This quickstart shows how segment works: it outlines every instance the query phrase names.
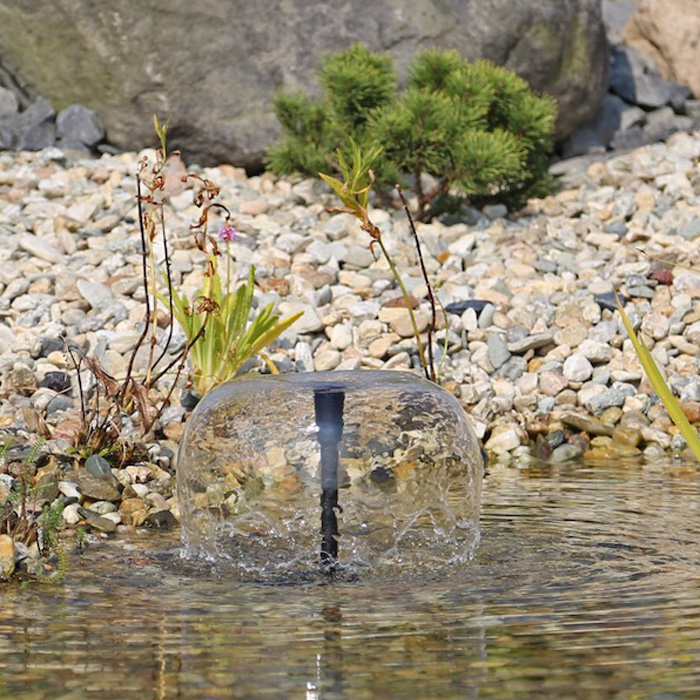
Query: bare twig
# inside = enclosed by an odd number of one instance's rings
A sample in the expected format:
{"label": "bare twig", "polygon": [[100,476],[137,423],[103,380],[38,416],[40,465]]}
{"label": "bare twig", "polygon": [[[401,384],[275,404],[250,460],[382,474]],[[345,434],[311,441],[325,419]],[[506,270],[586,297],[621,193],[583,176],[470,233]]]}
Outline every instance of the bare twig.
{"label": "bare twig", "polygon": [[436,375],[434,363],[432,337],[433,333],[436,329],[437,319],[437,313],[435,300],[432,288],[425,265],[419,238],[407,202],[401,188],[397,183],[396,189],[404,207],[417,250],[420,266],[427,288],[429,300],[431,307],[431,321],[428,327],[428,351],[429,379],[434,382],[436,381]]}

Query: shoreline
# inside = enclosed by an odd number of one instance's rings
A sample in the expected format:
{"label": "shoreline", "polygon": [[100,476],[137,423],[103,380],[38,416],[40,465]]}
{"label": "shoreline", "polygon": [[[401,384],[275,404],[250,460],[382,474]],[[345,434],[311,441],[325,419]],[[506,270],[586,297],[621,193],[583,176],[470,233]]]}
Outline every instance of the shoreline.
{"label": "shoreline", "polygon": [[[564,188],[508,217],[501,206],[469,211],[470,222],[417,224],[431,281],[448,314],[448,353],[442,364],[442,385],[460,399],[493,461],[523,465],[533,458],[562,462],[581,457],[592,462],[631,457],[655,458],[685,447],[644,375],[614,309],[613,288],[628,298],[626,310],[669,379],[692,422],[700,422],[700,275],[685,268],[700,265],[700,134],[679,133],[659,143],[589,163],[571,161]],[[134,177],[141,154],[129,153],[69,161],[58,148],[37,152],[0,152],[0,443],[14,435],[21,446],[41,429],[52,434],[41,449],[43,455],[67,456],[79,411],[74,375],[63,350],[62,335],[99,358],[105,369],[116,377],[123,373],[144,315]],[[220,201],[229,207],[241,236],[225,248],[238,279],[255,264],[258,305],[274,302],[281,317],[303,310],[303,316],[268,354],[281,371],[377,369],[416,369],[416,350],[406,312],[393,301],[400,295],[385,262],[373,260],[368,237],[350,215],[325,211],[336,202],[322,182],[261,176],[248,178],[240,168],[221,167],[194,169],[221,187]],[[132,525],[178,517],[174,486],[174,458],[193,396],[179,387],[163,416],[158,434],[147,436],[148,457],[111,472],[119,495],[101,498],[91,485],[81,484],[70,458],[44,459],[38,466],[66,502],[64,522],[72,527],[85,520],[83,508],[95,514],[95,529]],[[167,184],[171,205],[168,220],[175,283],[191,297],[200,286],[204,267],[188,226],[198,218],[191,191],[183,188],[176,165]],[[418,325],[424,329],[430,316],[427,296],[403,211],[373,209],[371,214],[417,303]],[[7,458],[0,466],[0,500],[8,496],[13,479]],[[445,330],[437,332],[437,354],[442,352]]]}

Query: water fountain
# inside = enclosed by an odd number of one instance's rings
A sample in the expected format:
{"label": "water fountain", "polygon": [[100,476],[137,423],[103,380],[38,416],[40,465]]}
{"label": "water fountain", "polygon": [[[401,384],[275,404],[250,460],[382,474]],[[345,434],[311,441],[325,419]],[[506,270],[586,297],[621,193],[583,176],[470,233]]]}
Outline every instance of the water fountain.
{"label": "water fountain", "polygon": [[477,439],[464,412],[455,397],[434,384],[412,374],[401,372],[361,371],[311,373],[240,378],[216,388],[202,400],[191,416],[181,445],[178,469],[178,486],[185,551],[192,556],[201,555],[257,575],[283,571],[352,569],[401,565],[404,569],[440,566],[469,559],[477,543],[480,494],[483,466]]}

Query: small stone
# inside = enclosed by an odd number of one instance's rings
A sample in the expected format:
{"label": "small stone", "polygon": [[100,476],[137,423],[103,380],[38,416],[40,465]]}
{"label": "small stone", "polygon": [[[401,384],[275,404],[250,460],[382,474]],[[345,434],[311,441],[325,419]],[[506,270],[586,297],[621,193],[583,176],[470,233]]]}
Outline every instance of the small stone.
{"label": "small stone", "polygon": [[694,401],[681,401],[681,407],[686,417],[691,424],[694,424],[700,422],[700,402]]}
{"label": "small stone", "polygon": [[616,298],[620,299],[620,303],[624,306],[628,300],[627,298],[620,294],[617,295],[613,292],[603,293],[594,295],[594,300],[601,308],[613,311],[617,309]]}
{"label": "small stone", "polygon": [[112,482],[103,477],[98,478],[90,474],[84,470],[79,470],[75,479],[82,494],[87,497],[96,500],[105,500],[117,502],[120,500],[120,491]]}
{"label": "small stone", "polygon": [[73,104],[60,111],[56,118],[56,134],[59,140],[71,144],[80,144],[90,147],[97,145],[104,137],[104,130],[96,113],[92,110],[80,104]]}
{"label": "small stone", "polygon": [[58,393],[68,392],[71,388],[71,380],[68,373],[59,371],[52,371],[46,373],[42,379],[37,382],[37,387],[46,387]]}
{"label": "small stone", "polygon": [[185,427],[185,423],[181,421],[169,421],[163,425],[163,432],[167,439],[177,443],[179,443],[184,433]]}
{"label": "small stone", "polygon": [[155,512],[148,515],[147,520],[148,525],[154,528],[164,530],[170,530],[177,526],[177,521],[174,515],[168,510],[162,510]]}
{"label": "small stone", "polygon": [[294,322],[292,328],[296,333],[301,334],[315,333],[323,330],[324,324],[316,310],[311,306],[302,302],[286,300],[279,303],[279,312],[282,318],[290,316],[302,311],[302,316]]}
{"label": "small stone", "polygon": [[496,371],[500,368],[510,359],[511,355],[506,342],[502,334],[498,333],[490,333],[487,342],[489,360]]}
{"label": "small stone", "polygon": [[338,350],[344,350],[352,345],[353,341],[353,332],[351,324],[338,324],[333,326],[330,332],[329,339],[332,346]]}
{"label": "small stone", "polygon": [[474,299],[470,299],[466,300],[458,301],[448,304],[445,308],[446,312],[449,313],[461,315],[468,309],[473,309],[478,316],[481,312],[481,311],[490,303],[484,300]]}
{"label": "small stone", "polygon": [[64,522],[68,525],[75,525],[79,523],[82,518],[79,511],[80,506],[77,501],[65,506],[62,511],[62,518]]}
{"label": "small stone", "polygon": [[180,403],[182,407],[189,411],[193,410],[201,399],[201,394],[195,390],[187,389],[182,392],[180,399]]}
{"label": "small stone", "polygon": [[128,525],[137,527],[144,523],[148,515],[147,506],[141,498],[133,497],[122,501],[119,507],[119,511],[122,516],[122,520]]}
{"label": "small stone", "polygon": [[555,396],[568,387],[568,379],[560,373],[552,371],[546,370],[541,372],[539,378],[539,384],[540,392],[546,396]]}
{"label": "small stone", "polygon": [[597,363],[608,362],[612,356],[612,348],[607,344],[591,339],[585,339],[578,347],[577,351],[593,364]]}
{"label": "small stone", "polygon": [[96,478],[103,479],[111,479],[111,465],[105,458],[98,454],[94,454],[87,458],[85,465],[85,469],[87,473]]}
{"label": "small stone", "polygon": [[530,335],[526,338],[508,344],[508,350],[514,354],[522,354],[532,349],[537,349],[546,346],[553,342],[553,336],[550,332]]}
{"label": "small stone", "polygon": [[485,449],[500,454],[508,452],[520,446],[521,442],[520,436],[518,432],[515,428],[506,428],[494,433],[484,445]]}
{"label": "small stone", "polygon": [[590,398],[585,404],[588,410],[595,415],[599,415],[607,408],[614,406],[619,406],[623,405],[625,399],[625,395],[620,389],[614,388],[605,389],[600,393]]}
{"label": "small stone", "polygon": [[641,433],[639,429],[630,427],[626,427],[618,425],[615,428],[612,435],[614,442],[628,446],[637,447],[641,441]]}
{"label": "small stone", "polygon": [[64,497],[70,501],[76,502],[80,500],[81,495],[75,483],[67,481],[58,481],[58,488],[60,492]]}
{"label": "small stone", "polygon": [[582,382],[587,380],[593,375],[593,368],[589,360],[582,354],[578,353],[574,353],[565,360],[563,367],[563,374],[569,381]]}
{"label": "small stone", "polygon": [[51,263],[64,265],[67,261],[66,257],[57,249],[36,236],[29,234],[24,234],[19,237],[18,241],[20,248],[28,252],[36,257]]}
{"label": "small stone", "polygon": [[580,445],[565,443],[555,448],[550,455],[549,460],[554,463],[561,463],[575,459],[579,457],[584,453],[584,449]]}
{"label": "small stone", "polygon": [[239,213],[244,215],[257,216],[266,213],[268,209],[268,202],[264,198],[242,202],[239,207]]}
{"label": "small stone", "polygon": [[6,375],[3,382],[8,389],[14,392],[28,396],[34,393],[37,387],[36,379],[33,372],[25,365],[19,362],[14,364],[12,368]]}
{"label": "small stone", "polygon": [[14,572],[15,568],[14,543],[11,537],[5,533],[0,536],[0,579],[5,580],[9,580]]}
{"label": "small stone", "polygon": [[106,533],[113,533],[116,531],[117,525],[113,520],[105,516],[102,516],[89,509],[80,507],[79,510],[80,515],[84,518],[88,526]]}
{"label": "small stone", "polygon": [[81,296],[90,304],[93,309],[98,309],[111,303],[115,300],[112,290],[105,285],[98,282],[93,282],[83,279],[79,279],[76,284]]}
{"label": "small stone", "polygon": [[559,420],[563,423],[594,436],[611,436],[613,433],[613,426],[593,417],[574,413],[564,413],[559,416]]}
{"label": "small stone", "polygon": [[[382,308],[379,313],[379,320],[389,325],[392,331],[403,337],[412,337],[414,334],[413,324],[408,310],[404,308]],[[424,332],[427,328],[429,321],[428,317],[420,311],[415,311],[414,314],[417,327],[419,333]]]}
{"label": "small stone", "polygon": [[315,371],[326,371],[335,369],[340,364],[342,357],[340,351],[333,349],[328,349],[317,354],[314,358],[314,365]]}

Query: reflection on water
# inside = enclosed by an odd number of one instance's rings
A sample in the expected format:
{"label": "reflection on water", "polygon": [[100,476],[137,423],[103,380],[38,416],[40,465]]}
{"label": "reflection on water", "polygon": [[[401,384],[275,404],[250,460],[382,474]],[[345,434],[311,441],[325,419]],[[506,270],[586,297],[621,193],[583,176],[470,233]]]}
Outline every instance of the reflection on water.
{"label": "reflection on water", "polygon": [[496,466],[487,477],[483,495],[482,542],[475,560],[451,573],[366,577],[353,583],[312,581],[273,585],[230,582],[210,571],[196,571],[179,557],[176,538],[144,534],[92,550],[85,565],[75,562],[65,585],[4,586],[0,611],[0,697],[41,698],[305,698],[573,698],[700,697],[700,472],[695,465],[667,462],[652,464],[538,466],[525,470]]}

